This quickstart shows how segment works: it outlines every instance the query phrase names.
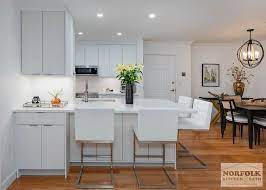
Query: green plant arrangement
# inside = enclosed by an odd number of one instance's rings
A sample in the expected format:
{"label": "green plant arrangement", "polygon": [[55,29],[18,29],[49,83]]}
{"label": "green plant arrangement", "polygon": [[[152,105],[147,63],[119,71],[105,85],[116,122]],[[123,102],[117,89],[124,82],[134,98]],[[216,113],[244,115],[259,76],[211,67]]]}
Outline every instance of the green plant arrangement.
{"label": "green plant arrangement", "polygon": [[117,78],[120,80],[123,85],[126,85],[126,95],[125,93],[126,104],[133,104],[133,88],[134,84],[138,83],[142,81],[143,71],[143,65],[141,64],[119,64],[116,69],[118,74],[117,73]]}
{"label": "green plant arrangement", "polygon": [[143,70],[143,65],[141,64],[121,64],[117,65],[117,73],[118,73],[117,77],[120,81],[121,79],[122,84],[131,84],[138,83],[142,80]]}

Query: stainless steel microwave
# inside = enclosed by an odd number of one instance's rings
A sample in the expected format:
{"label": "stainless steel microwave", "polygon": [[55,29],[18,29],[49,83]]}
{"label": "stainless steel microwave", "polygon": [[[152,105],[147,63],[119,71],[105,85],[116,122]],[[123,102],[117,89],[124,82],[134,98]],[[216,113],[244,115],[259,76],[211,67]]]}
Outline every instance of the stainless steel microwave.
{"label": "stainless steel microwave", "polygon": [[85,76],[97,76],[98,74],[98,67],[96,66],[75,66],[75,73],[76,75]]}

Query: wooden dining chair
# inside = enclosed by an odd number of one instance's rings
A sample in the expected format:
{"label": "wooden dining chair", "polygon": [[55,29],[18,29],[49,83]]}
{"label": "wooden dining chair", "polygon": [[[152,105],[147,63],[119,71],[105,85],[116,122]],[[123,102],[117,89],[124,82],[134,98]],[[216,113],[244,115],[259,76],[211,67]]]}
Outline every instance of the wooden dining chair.
{"label": "wooden dining chair", "polygon": [[[232,123],[233,127],[233,144],[235,143],[236,129],[237,126],[239,126],[239,130],[241,138],[242,138],[243,134],[243,126],[248,125],[248,118],[244,115],[240,113],[237,112],[236,107],[236,103],[234,98],[230,99],[229,97],[224,97],[223,100],[219,100],[221,101],[220,105],[221,105],[222,120],[223,134],[226,127],[226,122]],[[236,101],[238,101],[241,99],[237,98],[236,97]],[[223,138],[223,135],[222,136]]]}
{"label": "wooden dining chair", "polygon": [[258,142],[258,145],[260,145],[261,129],[262,130],[266,129],[266,118],[264,117],[254,117],[253,124],[254,124],[255,134],[255,146]]}

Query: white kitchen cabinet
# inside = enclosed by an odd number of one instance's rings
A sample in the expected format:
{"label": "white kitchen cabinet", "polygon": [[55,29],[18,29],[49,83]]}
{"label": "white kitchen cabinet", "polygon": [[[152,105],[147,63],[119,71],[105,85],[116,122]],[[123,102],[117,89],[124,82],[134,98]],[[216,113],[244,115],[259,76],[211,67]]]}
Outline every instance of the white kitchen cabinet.
{"label": "white kitchen cabinet", "polygon": [[41,113],[33,112],[35,113],[26,112],[24,113],[15,113],[15,125],[16,123],[15,132],[15,152],[17,167],[17,171],[24,170],[36,170],[40,171],[55,170],[62,170],[66,177],[67,174],[69,147],[67,144],[69,143],[69,121],[68,123],[69,116],[64,113]]}
{"label": "white kitchen cabinet", "polygon": [[42,169],[64,169],[65,165],[65,126],[61,125],[62,126],[50,125],[43,125],[42,128]]}
{"label": "white kitchen cabinet", "polygon": [[137,62],[137,50],[136,45],[123,45],[123,64],[136,64]]}
{"label": "white kitchen cabinet", "polygon": [[111,45],[110,48],[110,64],[109,62],[110,66],[110,77],[116,77],[117,74],[116,69],[116,68],[118,64],[122,64],[122,47],[119,45]]}
{"label": "white kitchen cabinet", "polygon": [[41,74],[42,72],[42,12],[38,11],[25,11],[21,12],[21,35],[22,39],[21,44],[21,62],[22,66],[21,66],[23,75],[24,74]]}
{"label": "white kitchen cabinet", "polygon": [[15,129],[15,143],[16,163],[18,168],[21,169],[41,169],[41,140],[40,142],[41,136],[41,126],[39,125],[17,125]]}
{"label": "white kitchen cabinet", "polygon": [[119,45],[103,45],[99,46],[99,76],[104,77],[116,77],[116,67],[117,65],[122,63],[122,47]]}
{"label": "white kitchen cabinet", "polygon": [[109,46],[107,45],[100,45],[99,48],[99,76],[104,77],[108,77],[110,74],[110,53]]}
{"label": "white kitchen cabinet", "polygon": [[116,67],[119,64],[136,64],[137,62],[137,48],[136,44],[127,44],[129,45],[121,44],[95,44],[84,42],[79,42],[76,46],[76,58],[75,58],[77,67],[78,66],[82,65],[93,66],[98,66],[99,76],[102,77],[107,77],[114,78],[117,76]]}
{"label": "white kitchen cabinet", "polygon": [[44,11],[43,14],[43,74],[45,74],[64,75],[65,71],[65,12],[53,11]]}
{"label": "white kitchen cabinet", "polygon": [[88,45],[90,46],[85,46],[85,65],[88,66],[98,66],[99,62],[99,56],[98,47],[93,45],[92,46]]}
{"label": "white kitchen cabinet", "polygon": [[85,47],[82,45],[78,45],[80,44],[76,45],[75,54],[75,65],[78,66],[84,66],[85,64]]}
{"label": "white kitchen cabinet", "polygon": [[47,75],[73,75],[74,53],[74,39],[73,20],[71,16],[65,11],[28,11],[26,10],[21,12],[21,26],[22,38],[21,49],[22,53],[21,58],[21,70],[23,74],[34,75],[32,74]]}

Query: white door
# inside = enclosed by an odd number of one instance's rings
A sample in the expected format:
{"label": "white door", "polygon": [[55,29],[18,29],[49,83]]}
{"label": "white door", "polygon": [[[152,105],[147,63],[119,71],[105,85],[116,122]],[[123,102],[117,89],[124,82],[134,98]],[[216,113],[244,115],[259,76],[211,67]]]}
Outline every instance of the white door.
{"label": "white door", "polygon": [[65,163],[65,126],[45,125],[42,128],[42,169],[64,169]]}
{"label": "white door", "polygon": [[15,154],[16,152],[17,168],[20,169],[41,169],[41,140],[41,126],[39,125],[17,125],[15,129],[15,139],[16,143],[15,150],[16,148]]}
{"label": "white door", "polygon": [[175,73],[176,73],[175,69],[176,57],[173,55],[144,55],[144,95],[146,98],[167,99],[173,101],[175,101],[176,91],[175,86],[176,80]]}
{"label": "white door", "polygon": [[45,74],[64,75],[65,73],[65,13],[61,11],[47,11],[43,12],[43,73]]}

